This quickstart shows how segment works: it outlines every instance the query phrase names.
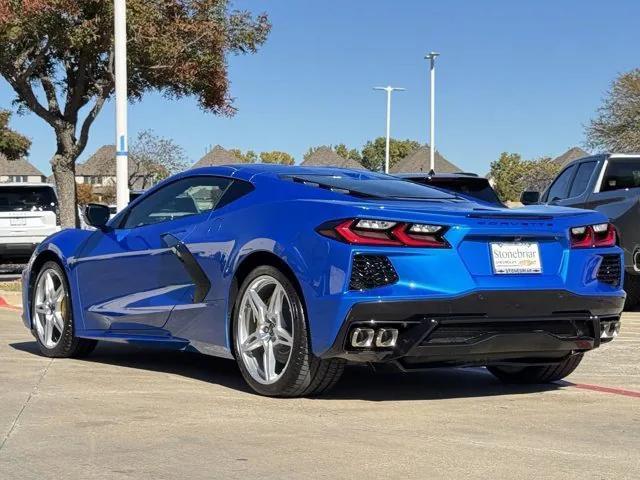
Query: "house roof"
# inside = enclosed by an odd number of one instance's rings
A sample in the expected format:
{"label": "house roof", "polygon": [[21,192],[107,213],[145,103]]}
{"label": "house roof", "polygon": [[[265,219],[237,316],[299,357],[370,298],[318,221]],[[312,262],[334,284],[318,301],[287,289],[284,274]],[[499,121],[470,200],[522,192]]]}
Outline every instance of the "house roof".
{"label": "house roof", "polygon": [[337,154],[335,151],[328,147],[320,147],[305,159],[301,164],[301,166],[321,166],[328,167],[330,166],[335,167],[357,169],[367,169],[361,164],[354,160],[345,158]]}
{"label": "house roof", "polygon": [[116,149],[115,145],[105,145],[100,148],[83,163],[76,165],[76,175],[81,176],[100,176],[98,175],[112,176],[116,176],[116,164],[115,159],[116,153]]}
{"label": "house roof", "polygon": [[572,161],[576,159],[585,157],[590,155],[589,153],[582,149],[578,147],[572,147],[561,155],[553,159],[552,161],[557,164],[561,167],[563,167]]}
{"label": "house roof", "polygon": [[0,154],[0,175],[16,175],[39,176],[44,177],[44,174],[37,168],[25,159],[13,160],[8,160],[4,154]]}
{"label": "house roof", "polygon": [[[428,172],[430,169],[430,146],[422,146],[398,162],[394,165],[390,167],[390,173]],[[436,150],[435,155],[435,171],[439,173],[455,173],[462,172],[461,169],[447,160]]]}
{"label": "house roof", "polygon": [[233,164],[239,163],[239,160],[233,152],[225,149],[221,145],[217,145],[202,157],[199,161],[194,164],[192,168],[196,168],[208,166],[215,166]]}
{"label": "house roof", "polygon": [[[116,149],[115,145],[103,145],[83,163],[76,165],[76,176],[107,176],[116,177]],[[135,171],[134,175],[145,175],[148,171],[144,168],[144,164],[136,164],[131,155],[128,158],[128,170],[130,175]]]}

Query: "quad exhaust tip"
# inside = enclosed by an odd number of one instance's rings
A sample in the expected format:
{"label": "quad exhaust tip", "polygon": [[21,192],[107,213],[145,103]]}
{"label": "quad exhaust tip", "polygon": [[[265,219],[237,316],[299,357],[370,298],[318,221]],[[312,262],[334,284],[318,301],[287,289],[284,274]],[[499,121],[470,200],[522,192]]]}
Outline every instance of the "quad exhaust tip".
{"label": "quad exhaust tip", "polygon": [[618,336],[620,329],[620,321],[612,321],[608,322],[601,322],[601,333],[600,338],[603,340],[610,340],[615,338]]}
{"label": "quad exhaust tip", "polygon": [[376,348],[391,348],[395,347],[399,334],[398,329],[392,328],[380,328],[376,330],[369,328],[358,327],[353,329],[351,335],[351,346],[355,348],[371,348],[375,345]]}

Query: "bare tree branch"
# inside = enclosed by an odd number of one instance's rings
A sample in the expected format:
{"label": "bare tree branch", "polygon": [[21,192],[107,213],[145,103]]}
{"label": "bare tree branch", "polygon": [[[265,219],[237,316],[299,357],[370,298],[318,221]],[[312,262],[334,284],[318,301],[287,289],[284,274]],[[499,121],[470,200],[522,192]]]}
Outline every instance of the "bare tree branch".
{"label": "bare tree branch", "polygon": [[49,112],[50,112],[58,116],[61,116],[57,94],[54,83],[51,78],[44,76],[40,78],[41,83],[47,99]]}
{"label": "bare tree branch", "polygon": [[55,129],[59,127],[59,117],[58,117],[44,107],[38,100],[34,92],[30,83],[24,78],[17,78],[14,76],[6,77],[10,84],[29,108],[32,111],[42,118]]}
{"label": "bare tree branch", "polygon": [[113,82],[109,82],[101,88],[100,94],[97,97],[95,102],[82,124],[80,136],[75,147],[76,155],[78,155],[83,151],[87,144],[90,127],[97,116],[100,112],[108,96],[110,91],[113,86]]}

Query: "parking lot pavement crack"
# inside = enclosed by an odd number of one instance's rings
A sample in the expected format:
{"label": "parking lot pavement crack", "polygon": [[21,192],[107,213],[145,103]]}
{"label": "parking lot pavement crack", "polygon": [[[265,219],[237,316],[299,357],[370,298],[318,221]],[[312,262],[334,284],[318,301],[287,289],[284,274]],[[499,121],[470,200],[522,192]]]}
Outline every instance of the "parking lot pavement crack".
{"label": "parking lot pavement crack", "polygon": [[31,391],[21,406],[17,414],[8,431],[0,444],[0,453],[2,450],[14,431],[23,413],[33,397],[38,393],[39,387],[44,378],[53,362],[54,359],[52,358],[45,367],[36,382]]}

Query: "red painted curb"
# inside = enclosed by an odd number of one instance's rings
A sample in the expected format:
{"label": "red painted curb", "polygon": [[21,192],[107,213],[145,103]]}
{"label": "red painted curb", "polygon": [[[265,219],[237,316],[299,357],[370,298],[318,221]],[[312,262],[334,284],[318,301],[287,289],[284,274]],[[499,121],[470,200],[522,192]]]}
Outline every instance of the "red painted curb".
{"label": "red painted curb", "polygon": [[560,384],[577,388],[585,390],[595,391],[597,392],[614,394],[636,398],[640,398],[640,391],[637,391],[614,387],[607,387],[598,385],[575,383],[570,382],[566,381],[561,381]]}
{"label": "red painted curb", "polygon": [[10,304],[2,297],[0,297],[0,308],[4,308],[12,310],[22,310],[21,308]]}

